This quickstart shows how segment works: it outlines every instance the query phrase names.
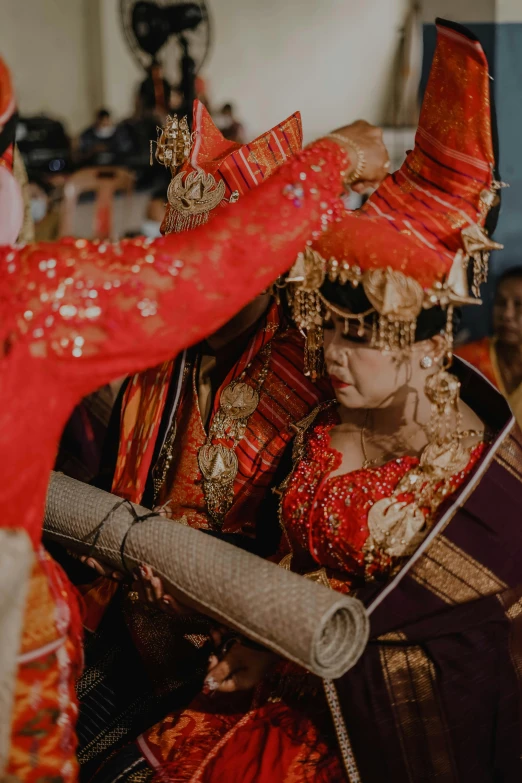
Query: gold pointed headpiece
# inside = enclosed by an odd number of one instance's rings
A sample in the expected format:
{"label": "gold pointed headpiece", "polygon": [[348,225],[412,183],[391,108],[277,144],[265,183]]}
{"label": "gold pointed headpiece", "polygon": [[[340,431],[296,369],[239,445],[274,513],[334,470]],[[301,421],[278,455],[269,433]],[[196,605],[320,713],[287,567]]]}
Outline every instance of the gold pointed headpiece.
{"label": "gold pointed headpiece", "polygon": [[[479,285],[485,280],[489,253],[502,247],[490,238],[486,225],[489,211],[498,204],[501,184],[494,177],[495,160],[489,94],[489,76],[487,60],[480,44],[466,28],[439,20],[436,51],[424,99],[414,147],[399,170],[385,179],[360,210],[348,212],[308,248],[289,275],[288,288],[297,323],[307,332],[317,330],[317,324],[331,311],[349,320],[355,318],[361,322],[363,314],[345,312],[325,299],[330,286],[313,288],[316,280],[362,287],[375,315],[377,347],[403,347],[414,338],[417,319],[422,310],[437,306],[447,309],[450,317],[452,307],[479,301]],[[473,298],[469,290],[468,274],[472,281]]]}

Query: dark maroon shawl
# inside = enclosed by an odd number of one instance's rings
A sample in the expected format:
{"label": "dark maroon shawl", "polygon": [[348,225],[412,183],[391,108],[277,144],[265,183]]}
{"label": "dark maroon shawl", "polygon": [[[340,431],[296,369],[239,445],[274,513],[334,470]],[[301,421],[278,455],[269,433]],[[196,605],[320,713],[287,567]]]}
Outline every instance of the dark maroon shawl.
{"label": "dark maroon shawl", "polygon": [[390,585],[369,588],[358,594],[370,611],[372,632],[369,646],[357,666],[336,683],[344,720],[363,783],[493,783],[521,783],[522,771],[522,433],[513,427],[513,419],[505,400],[484,378],[460,361],[454,371],[461,377],[463,399],[478,413],[494,436],[486,457],[465,486],[440,511],[438,524],[426,543]]}

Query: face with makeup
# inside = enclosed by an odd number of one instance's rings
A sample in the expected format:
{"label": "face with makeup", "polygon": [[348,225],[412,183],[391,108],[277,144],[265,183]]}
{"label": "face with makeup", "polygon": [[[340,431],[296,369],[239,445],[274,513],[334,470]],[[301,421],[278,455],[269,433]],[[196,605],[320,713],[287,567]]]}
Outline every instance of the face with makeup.
{"label": "face with makeup", "polygon": [[348,333],[345,333],[345,320],[333,314],[331,318],[324,326],[324,349],[327,372],[333,385],[336,397],[341,405],[350,409],[372,409],[392,406],[404,400],[406,394],[413,389],[423,390],[428,368],[421,368],[420,361],[425,356],[431,356],[433,368],[440,352],[440,337],[436,337],[415,343],[410,352],[386,351],[371,347],[371,327],[366,326],[364,335],[359,334],[359,324],[357,320],[349,322]]}

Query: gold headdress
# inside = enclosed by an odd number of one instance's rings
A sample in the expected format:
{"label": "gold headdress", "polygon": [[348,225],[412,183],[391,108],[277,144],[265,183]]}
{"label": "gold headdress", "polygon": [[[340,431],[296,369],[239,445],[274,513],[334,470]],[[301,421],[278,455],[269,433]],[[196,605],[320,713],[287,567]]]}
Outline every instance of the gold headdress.
{"label": "gold headdress", "polygon": [[[425,96],[414,147],[399,170],[384,181],[361,209],[347,214],[316,241],[298,258],[288,277],[288,291],[297,324],[308,333],[310,349],[316,348],[323,317],[334,311],[348,322],[356,318],[363,325],[365,316],[375,313],[374,346],[381,348],[407,348],[414,340],[417,318],[423,309],[439,306],[447,310],[450,322],[454,306],[479,302],[479,286],[486,278],[489,252],[503,247],[489,238],[485,224],[490,209],[498,203],[498,191],[502,184],[494,179],[494,159],[489,102],[489,77],[487,61],[481,46],[464,28],[439,21],[437,47]],[[325,282],[362,287],[371,307],[366,312],[352,313],[328,301],[325,294]],[[472,296],[468,284],[468,268],[472,265]]]}
{"label": "gold headdress", "polygon": [[223,203],[233,203],[271,174],[282,162],[300,149],[302,144],[301,114],[295,113],[282,123],[245,146],[226,140],[213,122],[206,108],[200,101],[196,100],[194,106],[192,136],[186,118],[168,117],[165,126],[159,129],[155,155],[158,162],[170,169],[172,176],[167,195],[168,201],[166,214],[161,229],[164,234],[185,231],[207,222],[212,211]]}

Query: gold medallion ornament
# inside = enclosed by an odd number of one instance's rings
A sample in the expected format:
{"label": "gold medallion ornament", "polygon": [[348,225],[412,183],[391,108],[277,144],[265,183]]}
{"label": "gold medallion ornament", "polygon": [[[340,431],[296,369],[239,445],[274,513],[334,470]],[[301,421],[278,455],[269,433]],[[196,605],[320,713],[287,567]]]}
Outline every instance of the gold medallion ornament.
{"label": "gold medallion ornament", "polygon": [[370,303],[380,315],[385,317],[392,321],[407,322],[414,321],[422,310],[424,292],[421,286],[416,280],[390,268],[378,268],[367,271],[363,277],[363,284],[365,293]]}
{"label": "gold medallion ornament", "polygon": [[[224,388],[221,394],[219,408],[212,420],[207,441],[198,454],[198,464],[203,477],[203,488],[209,517],[214,526],[219,529],[223,526],[224,518],[234,500],[233,486],[239,467],[236,449],[246,430],[249,418],[257,408],[260,400],[260,391],[268,373],[271,354],[271,342],[260,352],[264,359],[255,389],[243,380],[251,363],[244,369],[239,378]],[[232,442],[230,446],[221,441]]]}
{"label": "gold medallion ornament", "polygon": [[206,481],[218,482],[228,484],[235,479],[238,469],[238,461],[237,456],[234,450],[222,444],[205,444],[200,450],[198,456],[198,461],[200,469]]}
{"label": "gold medallion ornament", "polygon": [[170,182],[167,193],[168,203],[171,208],[167,220],[166,233],[179,232],[196,227],[208,221],[209,212],[221,203],[225,194],[225,184],[223,180],[216,181],[213,176],[202,171],[193,171],[187,174],[180,172]]}
{"label": "gold medallion ornament", "polygon": [[251,415],[256,409],[259,402],[259,393],[253,388],[245,383],[241,382],[227,386],[222,392],[220,406],[224,415],[233,419],[242,419]]}
{"label": "gold medallion ornament", "polygon": [[[407,557],[414,553],[428,532],[435,510],[451,491],[451,479],[469,465],[472,450],[462,445],[462,438],[479,433],[459,432],[456,437],[442,441],[429,443],[422,452],[419,465],[406,473],[391,496],[378,501],[369,509],[368,520],[369,538],[367,544],[368,551],[376,547],[390,557]],[[399,496],[406,494],[414,495],[410,501],[398,500]]]}

